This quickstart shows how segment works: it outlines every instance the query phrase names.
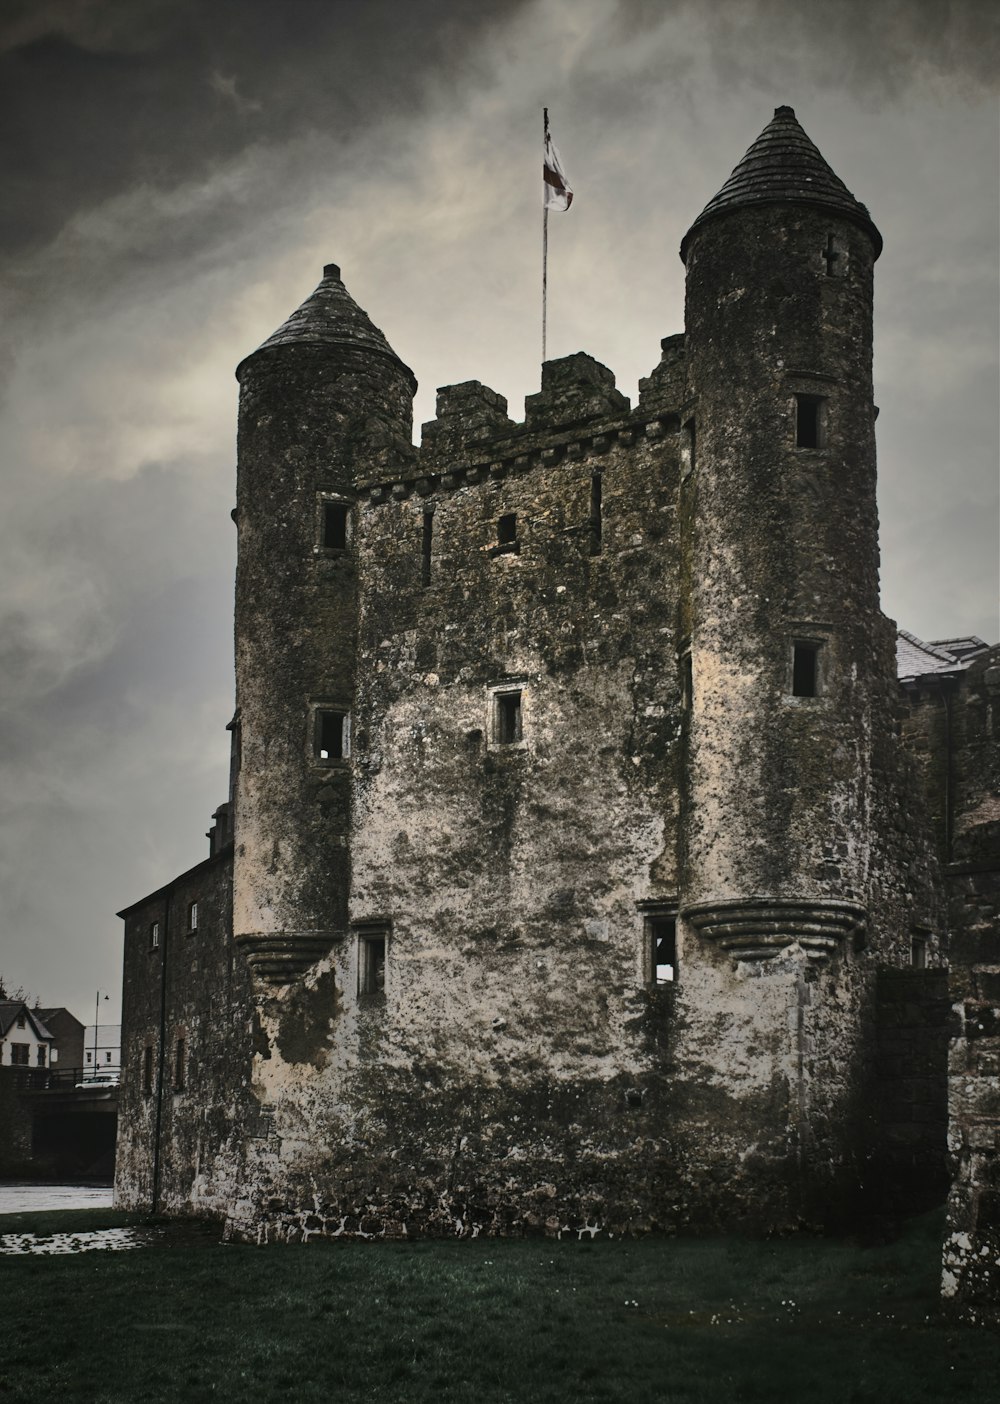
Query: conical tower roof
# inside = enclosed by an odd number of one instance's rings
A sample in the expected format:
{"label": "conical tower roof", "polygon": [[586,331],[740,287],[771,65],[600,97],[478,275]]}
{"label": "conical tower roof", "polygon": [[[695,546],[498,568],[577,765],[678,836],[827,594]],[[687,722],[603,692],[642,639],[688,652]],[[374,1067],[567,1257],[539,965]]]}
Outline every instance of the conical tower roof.
{"label": "conical tower roof", "polygon": [[680,253],[683,260],[693,233],[714,217],[748,205],[769,204],[794,204],[820,206],[861,226],[873,238],[876,258],[882,250],[882,239],[865,206],[856,199],[832,170],[799,124],[791,106],[778,106],[772,119],[735,168],[727,181],[694,222],[682,241]]}
{"label": "conical tower roof", "polygon": [[290,346],[334,347],[341,346],[367,350],[395,361],[413,378],[413,374],[394,352],[381,330],[376,327],[347,291],[341,278],[339,265],[326,264],[323,279],[315,290],[266,341],[240,363],[236,372],[237,380],[249,360],[264,353]]}

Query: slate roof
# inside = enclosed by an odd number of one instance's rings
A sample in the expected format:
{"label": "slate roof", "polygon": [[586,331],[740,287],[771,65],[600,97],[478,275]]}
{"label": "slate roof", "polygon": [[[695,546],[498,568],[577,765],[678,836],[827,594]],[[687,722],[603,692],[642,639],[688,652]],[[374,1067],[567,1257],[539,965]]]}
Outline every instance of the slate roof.
{"label": "slate roof", "polygon": [[33,1010],[23,1001],[0,1001],[0,1037],[5,1037],[9,1029],[15,1024],[16,1020],[21,1013],[25,1014],[31,1023],[39,1039],[45,1041],[54,1041],[53,1036],[48,1030],[39,1016],[39,1011]]}
{"label": "slate roof", "polygon": [[976,636],[925,642],[905,630],[899,629],[897,633],[897,675],[901,683],[935,675],[954,675],[967,669],[975,657],[989,646]]}
{"label": "slate roof", "polygon": [[858,201],[832,170],[799,124],[791,106],[778,106],[772,119],[735,168],[729,178],[696,219],[682,241],[680,253],[683,260],[693,232],[714,217],[747,205],[764,204],[790,204],[819,205],[860,225],[874,240],[876,258],[882,250],[882,239],[865,206]]}
{"label": "slate roof", "polygon": [[248,361],[264,352],[291,345],[334,346],[349,346],[363,348],[387,357],[398,363],[413,379],[413,374],[394,352],[381,330],[375,326],[346,290],[337,265],[328,263],[324,269],[323,279],[315,290],[266,341],[240,363],[236,373],[237,380]]}

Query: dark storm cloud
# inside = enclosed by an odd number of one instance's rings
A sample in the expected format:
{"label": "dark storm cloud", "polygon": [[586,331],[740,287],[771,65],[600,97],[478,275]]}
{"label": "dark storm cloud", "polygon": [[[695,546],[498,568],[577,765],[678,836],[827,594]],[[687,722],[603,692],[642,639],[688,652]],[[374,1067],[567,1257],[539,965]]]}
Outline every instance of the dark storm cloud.
{"label": "dark storm cloud", "polygon": [[394,0],[195,0],[100,0],[96,3],[23,4],[8,12],[0,30],[0,178],[4,192],[0,253],[48,242],[72,214],[140,182],[164,186],[197,176],[255,141],[279,141],[311,129],[348,139],[361,128],[379,122],[389,108],[395,121],[417,106],[427,76],[464,64],[471,44],[489,26],[523,8],[527,0],[434,0],[402,5]]}
{"label": "dark storm cloud", "polygon": [[912,83],[942,78],[995,91],[1000,71],[1000,9],[995,0],[713,0],[682,0],[667,7],[658,0],[619,0],[618,17],[624,31],[637,34],[659,26],[666,12],[690,11],[705,27],[718,71],[729,82],[755,82],[761,58],[771,56],[786,63],[788,83],[822,89],[839,88],[874,102],[884,102]]}

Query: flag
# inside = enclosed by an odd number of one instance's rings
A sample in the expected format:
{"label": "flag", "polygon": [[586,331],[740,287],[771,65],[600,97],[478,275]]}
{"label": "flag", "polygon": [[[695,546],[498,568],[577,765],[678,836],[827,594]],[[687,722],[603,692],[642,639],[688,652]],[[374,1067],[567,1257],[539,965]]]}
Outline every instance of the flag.
{"label": "flag", "polygon": [[566,211],[573,201],[573,193],[562,166],[559,154],[546,129],[544,141],[543,180],[543,207],[547,210]]}

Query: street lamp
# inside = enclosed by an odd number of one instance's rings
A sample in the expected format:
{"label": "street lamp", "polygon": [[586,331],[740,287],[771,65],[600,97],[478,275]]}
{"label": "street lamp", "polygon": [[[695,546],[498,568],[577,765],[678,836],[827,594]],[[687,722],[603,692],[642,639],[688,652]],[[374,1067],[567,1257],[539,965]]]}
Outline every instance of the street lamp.
{"label": "street lamp", "polygon": [[[94,1045],[93,1052],[93,1067],[92,1078],[98,1077],[98,1036],[99,1014],[99,1006],[101,998],[101,993],[99,989],[96,991],[95,1006]],[[106,1002],[110,998],[106,993],[103,997]]]}

